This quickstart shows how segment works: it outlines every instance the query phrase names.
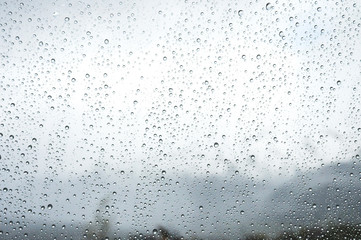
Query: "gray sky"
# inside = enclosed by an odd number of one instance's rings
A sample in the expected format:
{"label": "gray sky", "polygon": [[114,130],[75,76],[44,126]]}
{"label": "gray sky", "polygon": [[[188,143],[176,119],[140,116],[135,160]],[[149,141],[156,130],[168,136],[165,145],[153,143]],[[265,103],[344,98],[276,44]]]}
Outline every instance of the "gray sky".
{"label": "gray sky", "polygon": [[[190,172],[198,167],[202,170],[208,163],[213,173],[225,173],[224,158],[229,159],[236,168],[245,168],[246,163],[260,175],[278,174],[280,166],[290,175],[297,168],[319,167],[323,163],[348,160],[359,151],[358,113],[356,100],[360,94],[360,48],[356,43],[359,38],[357,28],[359,8],[351,4],[319,6],[307,1],[297,4],[280,1],[267,10],[265,1],[237,3],[189,3],[151,2],[89,4],[78,2],[35,3],[19,8],[20,4],[10,3],[2,13],[13,11],[11,15],[3,16],[9,36],[3,35],[3,51],[8,57],[9,64],[5,64],[3,86],[13,77],[17,88],[7,88],[4,109],[13,101],[20,107],[32,105],[28,113],[35,121],[17,121],[17,129],[6,129],[10,132],[22,131],[26,126],[36,125],[27,131],[29,135],[38,136],[37,157],[55,160],[49,154],[48,143],[52,142],[63,149],[60,167],[66,172],[81,172],[92,167],[95,159],[100,158],[117,167],[123,161],[122,168],[142,169],[163,152],[169,156],[166,161],[158,162],[159,167]],[[83,158],[82,167],[71,167],[75,160]],[[255,155],[255,162],[250,161],[250,155]],[[220,143],[218,148],[213,147],[215,142]],[[50,164],[42,160],[40,165]],[[41,130],[39,124],[45,125]]]}

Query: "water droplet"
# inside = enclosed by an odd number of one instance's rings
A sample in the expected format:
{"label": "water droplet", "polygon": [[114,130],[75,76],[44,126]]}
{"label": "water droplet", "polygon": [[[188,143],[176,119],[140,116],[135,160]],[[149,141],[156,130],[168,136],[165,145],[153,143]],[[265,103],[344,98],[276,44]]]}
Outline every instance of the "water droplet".
{"label": "water droplet", "polygon": [[158,230],[157,229],[153,229],[153,234],[157,234],[158,232]]}
{"label": "water droplet", "polygon": [[202,210],[203,210],[203,206],[199,206],[199,209]]}
{"label": "water droplet", "polygon": [[49,209],[49,210],[53,208],[53,205],[52,204],[48,204],[47,208]]}
{"label": "water droplet", "polygon": [[216,148],[220,145],[216,142],[214,144],[215,149]]}
{"label": "water droplet", "polygon": [[106,38],[104,41],[105,44],[108,44],[109,42],[108,38],[107,40]]}
{"label": "water droplet", "polygon": [[243,13],[243,10],[239,10],[238,12],[238,16],[241,17],[242,17]]}
{"label": "water droplet", "polygon": [[270,4],[272,3],[267,3],[266,6],[266,10],[270,10],[274,7]]}

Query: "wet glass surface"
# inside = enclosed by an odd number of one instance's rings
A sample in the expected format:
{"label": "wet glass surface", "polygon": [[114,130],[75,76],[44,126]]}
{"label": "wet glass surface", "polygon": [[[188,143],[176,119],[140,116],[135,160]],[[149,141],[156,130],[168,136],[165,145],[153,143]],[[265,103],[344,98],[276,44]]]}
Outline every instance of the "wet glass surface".
{"label": "wet glass surface", "polygon": [[361,163],[360,159],[361,123],[361,4],[357,1],[261,1],[150,1],[0,1],[0,239],[342,239],[361,239]]}

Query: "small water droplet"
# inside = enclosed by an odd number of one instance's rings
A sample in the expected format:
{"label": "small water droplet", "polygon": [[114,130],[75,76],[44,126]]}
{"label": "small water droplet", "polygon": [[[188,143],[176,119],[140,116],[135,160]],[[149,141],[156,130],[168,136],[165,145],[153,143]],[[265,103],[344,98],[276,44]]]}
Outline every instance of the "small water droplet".
{"label": "small water droplet", "polygon": [[49,210],[53,208],[53,205],[52,204],[48,204],[47,208],[49,209]]}

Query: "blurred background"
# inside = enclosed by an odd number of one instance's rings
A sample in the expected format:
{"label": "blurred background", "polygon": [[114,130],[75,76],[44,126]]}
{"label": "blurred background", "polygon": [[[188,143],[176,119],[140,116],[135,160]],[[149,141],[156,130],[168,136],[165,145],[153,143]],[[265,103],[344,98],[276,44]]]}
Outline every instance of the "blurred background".
{"label": "blurred background", "polygon": [[145,1],[16,1],[0,2],[0,239],[342,239],[360,239],[361,203],[361,147],[361,35],[361,5],[356,1],[334,1],[322,2],[303,0],[251,1]]}

